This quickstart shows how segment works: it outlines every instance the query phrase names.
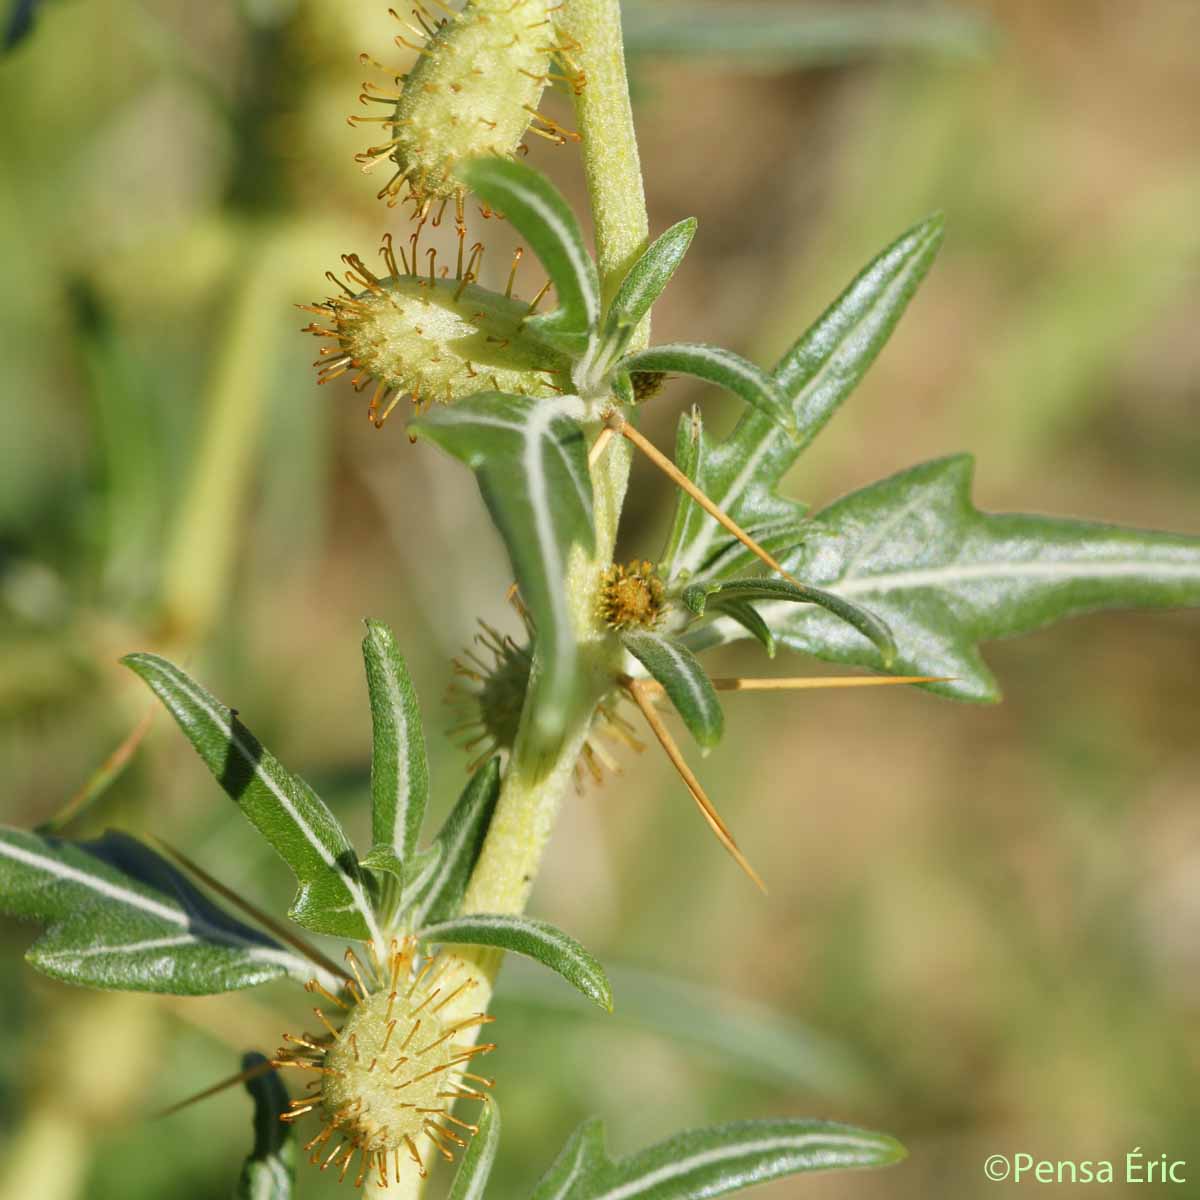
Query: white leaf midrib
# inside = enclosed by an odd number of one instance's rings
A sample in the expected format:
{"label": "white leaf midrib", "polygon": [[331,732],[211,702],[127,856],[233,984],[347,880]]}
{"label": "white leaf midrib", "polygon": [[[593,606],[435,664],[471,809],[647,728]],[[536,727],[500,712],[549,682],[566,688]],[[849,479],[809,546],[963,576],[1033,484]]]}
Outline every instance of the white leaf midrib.
{"label": "white leaf midrib", "polygon": [[801,1135],[787,1135],[718,1147],[667,1164],[627,1183],[592,1196],[587,1200],[625,1200],[650,1190],[662,1183],[685,1176],[692,1172],[730,1160],[757,1154],[767,1154],[782,1151],[801,1151],[815,1145],[822,1147],[850,1147],[869,1151],[878,1149],[877,1143],[853,1135],[827,1132],[814,1132]]}
{"label": "white leaf midrib", "polygon": [[[267,946],[229,930],[213,925],[197,915],[165,904],[58,860],[0,840],[0,855],[25,864],[45,873],[50,877],[82,886],[124,906],[144,913],[153,918],[190,931],[184,934],[162,939],[147,939],[144,944],[130,944],[123,949],[151,948],[154,942],[163,946],[208,940],[243,949],[252,957],[281,963],[295,975],[297,965],[304,976],[312,973],[306,965],[288,951]],[[110,947],[92,947],[92,953],[101,953]],[[59,951],[54,956],[61,957],[69,952]],[[86,952],[79,952],[78,957],[91,956]],[[204,938],[199,937],[195,931],[203,932]]]}
{"label": "white leaf midrib", "polygon": [[[354,908],[359,912],[373,941],[382,946],[382,936],[372,908],[361,885],[351,877],[310,825],[302,818],[293,802],[264,769],[260,757],[254,756],[219,713],[183,674],[168,664],[166,669],[159,668],[211,721],[251,768],[255,776],[278,802],[292,822],[326,865],[335,872],[353,903]],[[344,849],[352,849],[347,842]]]}
{"label": "white leaf midrib", "polygon": [[[812,377],[790,401],[792,412],[823,383],[848,344],[855,340],[860,330],[874,318],[884,304],[890,308],[893,296],[907,283],[914,265],[927,245],[927,238],[923,240],[910,254],[874,304],[850,327]],[[770,430],[762,439],[745,461],[742,468],[720,498],[713,497],[715,503],[726,511],[743,493],[752,481],[762,459],[774,442],[775,432]],[[691,543],[682,559],[673,566],[673,574],[685,571],[695,573],[721,527],[712,519],[704,522],[695,540]]]}

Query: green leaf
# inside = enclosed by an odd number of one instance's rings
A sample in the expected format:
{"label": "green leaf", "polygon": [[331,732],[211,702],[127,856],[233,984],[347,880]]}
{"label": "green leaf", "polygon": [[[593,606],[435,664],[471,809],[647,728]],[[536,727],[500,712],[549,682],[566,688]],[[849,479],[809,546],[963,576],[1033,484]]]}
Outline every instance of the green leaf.
{"label": "green leaf", "polygon": [[371,706],[373,734],[371,780],[373,846],[364,864],[399,874],[416,847],[426,807],[429,790],[429,771],[419,706],[408,671],[389,628],[381,622],[368,620],[363,650]]}
{"label": "green leaf", "polygon": [[627,632],[620,637],[626,649],[643,664],[649,673],[664,689],[667,696],[700,746],[707,749],[717,745],[723,733],[723,711],[708,676],[689,650],[680,642],[652,632]]}
{"label": "green leaf", "polygon": [[[928,462],[844,497],[812,519],[806,544],[784,565],[800,576],[853,603],[867,603],[893,629],[899,649],[894,671],[954,677],[947,682],[920,686],[965,700],[997,700],[999,691],[977,648],[979,642],[1026,632],[1068,616],[1108,608],[1200,606],[1200,538],[1041,516],[981,514],[970,500],[973,460],[963,455]],[[834,661],[881,668],[879,651],[845,623],[818,609],[766,602],[759,610],[780,643]],[[742,636],[732,623],[719,621],[685,638],[694,649]]]}
{"label": "green leaf", "polygon": [[901,52],[973,58],[988,52],[994,37],[990,23],[980,15],[944,5],[893,8],[870,4],[841,4],[823,9],[772,4],[741,3],[734,9],[716,5],[687,5],[685,13],[673,4],[636,4],[622,12],[626,54],[689,59],[703,58],[724,66],[746,66],[756,70],[780,71],[830,66]]}
{"label": "green leaf", "polygon": [[560,736],[578,684],[577,646],[564,584],[569,552],[575,544],[590,552],[594,546],[591,476],[588,469],[586,440],[574,405],[491,392],[474,395],[451,406],[438,406],[409,425],[410,433],[427,438],[474,470],[481,493],[506,544],[522,595],[531,612],[536,630],[536,664],[531,680],[534,732],[546,744]]}
{"label": "green leaf", "polygon": [[[730,602],[743,606],[752,601],[768,600],[817,605],[832,613],[860,632],[876,646],[885,669],[890,668],[896,657],[897,650],[894,638],[888,626],[870,611],[832,592],[808,586],[798,586],[786,580],[764,578],[689,585],[682,593],[683,602],[697,615],[703,615],[707,609],[725,610]],[[746,622],[740,614],[733,618],[745,627]],[[753,634],[758,635],[756,630],[748,629]]]}
{"label": "green leaf", "polygon": [[236,712],[223,705],[179,668],[158,656],[138,652],[121,660],[150,686],[166,707],[224,790],[291,868],[300,886],[288,915],[312,931],[350,938],[379,940],[380,933],[353,848],[332,812],[303,780],[285,769],[240,721]]}
{"label": "green leaf", "polygon": [[796,423],[787,397],[781,387],[758,367],[731,351],[704,344],[674,343],[654,347],[628,355],[618,364],[622,372],[676,373],[690,375],[723,388],[740,397],[782,431],[781,437],[796,437]]}
{"label": "green leaf", "polygon": [[427,926],[418,933],[422,940],[436,943],[486,945],[521,954],[534,959],[555,971],[598,1005],[610,1012],[613,1006],[612,991],[602,966],[579,942],[549,923],[525,916],[496,913],[464,915]]}
{"label": "green leaf", "polygon": [[285,975],[308,980],[315,972],[310,964],[266,935],[236,920],[202,895],[172,864],[132,837],[111,831],[95,841],[77,843],[0,827],[0,913],[47,924],[44,933],[25,955],[32,966],[55,979],[87,987],[191,995],[212,994],[251,986]]}
{"label": "green leaf", "polygon": [[418,857],[407,879],[404,903],[414,927],[440,922],[455,916],[485,839],[499,794],[500,782],[499,758],[492,758],[472,776],[429,851]]}
{"label": "green leaf", "polygon": [[626,1200],[635,1196],[642,1200],[705,1200],[793,1174],[812,1171],[886,1166],[905,1158],[906,1150],[891,1137],[831,1122],[791,1119],[740,1122],[685,1132],[624,1159],[610,1160],[605,1150],[602,1123],[592,1118],[574,1133],[559,1157],[533,1193],[533,1200]]}
{"label": "green leaf", "polygon": [[[787,396],[799,436],[793,440],[757,411],[745,414],[728,438],[715,445],[705,437],[697,415],[685,416],[679,437],[687,440],[693,467],[687,475],[720,507],[776,556],[796,543],[805,506],[775,493],[780,480],[865,374],[887,340],[932,263],[943,238],[943,218],[937,214],[910,229],[872,260],[810,329],[793,346],[774,369],[774,380]],[[747,565],[746,551],[714,521],[681,492],[664,562],[669,577],[709,578],[729,575]]]}
{"label": "green leaf", "polygon": [[739,625],[752,637],[761,643],[768,657],[773,659],[778,648],[773,633],[752,604],[744,601],[728,599],[720,605],[722,614]]}
{"label": "green leaf", "polygon": [[[295,1173],[295,1150],[292,1124],[281,1120],[281,1116],[289,1111],[289,1096],[277,1073],[273,1070],[246,1080],[245,1086],[254,1101],[254,1145],[242,1168],[235,1194],[235,1200],[292,1200]],[[242,1071],[247,1072],[268,1062],[261,1054],[249,1053],[242,1058]]]}
{"label": "green leaf", "polygon": [[555,286],[560,308],[553,313],[526,321],[526,329],[545,335],[560,349],[578,352],[586,347],[600,320],[600,294],[596,266],[587,250],[577,220],[565,198],[545,176],[521,162],[486,156],[462,164],[455,173],[469,188],[506,217],[537,254]]}
{"label": "green leaf", "polygon": [[476,1119],[478,1130],[469,1143],[449,1194],[448,1200],[482,1200],[499,1145],[501,1124],[497,1101],[490,1096],[481,1107]]}
{"label": "green leaf", "polygon": [[606,337],[613,338],[631,334],[664,290],[686,253],[695,234],[697,223],[695,218],[687,218],[672,226],[656,239],[628,271],[620,286],[607,314],[605,325]]}

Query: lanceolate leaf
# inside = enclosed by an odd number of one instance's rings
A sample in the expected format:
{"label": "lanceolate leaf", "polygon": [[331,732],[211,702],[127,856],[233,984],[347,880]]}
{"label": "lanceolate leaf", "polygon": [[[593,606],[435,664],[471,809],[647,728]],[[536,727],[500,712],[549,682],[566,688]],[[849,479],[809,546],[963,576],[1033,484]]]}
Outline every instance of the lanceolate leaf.
{"label": "lanceolate leaf", "polygon": [[553,281],[560,306],[556,312],[527,322],[527,328],[553,335],[561,349],[583,349],[600,320],[600,292],[595,264],[588,253],[576,217],[562,195],[544,175],[520,162],[490,157],[468,161],[456,172],[466,185],[488,204],[503,214],[533,249]]}
{"label": "lanceolate leaf", "polygon": [[723,713],[715,691],[705,672],[689,650],[678,641],[650,632],[629,632],[622,635],[622,643],[643,665],[654,679],[661,684],[667,696],[700,746],[707,749],[718,744],[723,733]]}
{"label": "lanceolate leaf", "polygon": [[494,1098],[489,1097],[480,1109],[476,1121],[478,1131],[469,1143],[449,1194],[448,1200],[482,1200],[499,1145],[501,1126],[498,1104]]}
{"label": "lanceolate leaf", "polygon": [[[900,650],[893,670],[903,673],[953,676],[949,682],[921,685],[965,700],[995,700],[999,691],[977,648],[980,642],[1026,632],[1063,617],[1104,608],[1200,606],[1200,538],[1031,515],[987,515],[974,508],[970,498],[973,460],[967,455],[928,462],[849,495],[812,518],[804,545],[785,563],[794,573],[855,604],[868,604],[893,630]],[[819,609],[769,602],[758,607],[780,643],[834,661],[881,667],[878,650],[848,625]],[[686,640],[695,648],[742,636],[741,628],[723,620],[689,634]]]}
{"label": "lanceolate leaf", "polygon": [[[785,525],[784,537],[795,543],[795,526],[804,513],[804,506],[775,494],[780,479],[859,382],[887,340],[936,255],[943,236],[943,220],[939,214],[911,228],[872,261],[778,363],[773,380],[786,395],[798,434],[794,440],[759,412],[746,413],[726,440],[715,445],[704,436],[697,419],[685,417],[681,436],[694,443],[692,481],[764,545],[768,531]],[[731,542],[725,531],[681,492],[669,545],[669,575],[689,574],[694,579],[730,574],[744,559],[740,545]],[[715,562],[722,549],[731,552]]]}
{"label": "lanceolate leaf", "polygon": [[[750,602],[768,600],[816,605],[825,609],[849,624],[875,645],[886,669],[895,661],[897,650],[892,632],[885,623],[867,609],[832,592],[808,586],[798,587],[784,579],[745,579],[718,583],[689,585],[681,594],[685,603],[697,615],[703,615],[707,609],[727,610],[729,605],[744,606]],[[732,614],[739,624],[747,625],[741,612]],[[761,637],[757,630],[747,626],[748,632]]]}
{"label": "lanceolate leaf", "polygon": [[404,906],[409,909],[414,927],[440,922],[455,915],[486,836],[499,794],[500,782],[499,758],[492,758],[472,776],[429,851],[417,857],[406,884]]}
{"label": "lanceolate leaf", "polygon": [[533,1194],[533,1200],[687,1200],[705,1200],[793,1174],[811,1171],[886,1166],[905,1158],[905,1149],[891,1137],[831,1122],[793,1119],[742,1122],[685,1132],[622,1160],[610,1160],[604,1148],[603,1125],[593,1118],[578,1129]]}
{"label": "lanceolate leaf", "polygon": [[718,347],[700,344],[675,343],[652,347],[628,356],[621,361],[620,368],[623,372],[679,373],[696,377],[721,387],[739,396],[778,428],[781,437],[788,439],[795,435],[796,425],[787,397],[781,387],[758,367],[733,352]]}
{"label": "lanceolate leaf", "polygon": [[[245,1085],[254,1102],[254,1143],[252,1151],[245,1161],[235,1194],[235,1200],[292,1200],[295,1172],[295,1150],[292,1124],[281,1120],[281,1114],[289,1112],[289,1096],[275,1070],[249,1078]],[[265,1064],[266,1060],[261,1054],[249,1053],[242,1058],[242,1071],[250,1071]]]}
{"label": "lanceolate leaf", "polygon": [[449,406],[438,406],[408,426],[414,435],[426,437],[472,468],[490,512],[505,541],[524,600],[529,606],[536,629],[537,661],[531,682],[535,732],[548,743],[561,733],[577,682],[576,643],[563,582],[571,547],[577,544],[590,551],[594,544],[591,477],[588,470],[586,441],[570,400],[555,402],[494,393],[481,393]]}
{"label": "lanceolate leaf", "polygon": [[666,287],[685,254],[695,234],[697,223],[695,218],[687,218],[671,227],[656,239],[630,269],[621,284],[607,315],[605,329],[606,336],[618,336],[623,331],[632,331],[647,313]]}
{"label": "lanceolate leaf", "polygon": [[218,782],[293,871],[300,885],[289,916],[312,931],[357,939],[379,939],[379,931],[354,852],[342,828],[326,805],[302,779],[286,770],[253,736],[234,711],[223,705],[179,668],[155,655],[138,653],[121,660],[145,681],[164,703]]}
{"label": "lanceolate leaf", "polygon": [[306,980],[315,973],[311,965],[264,934],[241,923],[213,904],[167,861],[133,837],[111,831],[95,841],[77,843],[6,828],[0,829],[0,913],[45,923],[45,932],[26,954],[28,961],[47,975],[73,984],[100,988],[193,995],[212,994],[251,986],[287,974]]}
{"label": "lanceolate leaf", "polygon": [[373,845],[365,864],[399,873],[414,851],[424,815],[429,789],[429,772],[418,702],[404,661],[398,650],[391,630],[381,622],[368,620],[363,649],[371,707],[373,735],[371,780]]}
{"label": "lanceolate leaf", "polygon": [[769,658],[775,658],[777,645],[772,631],[751,603],[739,600],[727,600],[719,607],[722,614],[742,627],[746,633],[761,643]]}
{"label": "lanceolate leaf", "polygon": [[555,971],[601,1007],[611,1012],[613,1005],[611,988],[601,965],[583,946],[564,932],[544,921],[520,915],[486,913],[461,916],[430,925],[419,931],[421,939],[432,943],[487,945],[533,958]]}

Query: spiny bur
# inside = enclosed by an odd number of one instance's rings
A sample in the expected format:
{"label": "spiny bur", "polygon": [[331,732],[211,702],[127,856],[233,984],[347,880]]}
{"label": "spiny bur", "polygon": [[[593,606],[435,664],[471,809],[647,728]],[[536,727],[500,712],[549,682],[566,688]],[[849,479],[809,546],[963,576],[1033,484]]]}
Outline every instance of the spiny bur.
{"label": "spiny bur", "polygon": [[472,1044],[475,1029],[493,1020],[481,1012],[463,1018],[454,1008],[475,982],[456,960],[441,957],[418,959],[416,941],[393,942],[387,962],[369,970],[348,950],[346,958],[353,972],[340,998],[311,980],[307,988],[336,1006],[345,1018],[338,1028],[321,1008],[313,1009],[324,1030],[319,1034],[283,1035],[287,1045],[279,1051],[273,1065],[313,1073],[305,1095],[292,1101],[282,1120],[293,1123],[314,1112],[321,1120],[321,1129],[304,1144],[313,1165],[337,1169],[339,1182],[350,1176],[357,1188],[369,1179],[383,1189],[402,1181],[404,1169],[415,1169],[422,1178],[428,1173],[422,1149],[431,1149],[449,1162],[478,1128],[452,1114],[457,1099],[487,1100],[480,1087],[491,1087],[493,1082],[467,1070],[470,1060],[495,1048],[493,1044]]}
{"label": "spiny bur", "polygon": [[[467,649],[451,662],[457,679],[449,687],[446,700],[456,710],[457,720],[449,732],[472,757],[467,768],[473,772],[496,753],[511,752],[516,742],[533,664],[533,628],[526,609],[518,602],[516,608],[524,621],[529,640],[523,645],[481,620],[475,646]],[[623,745],[640,753],[644,748],[632,725],[618,708],[623,697],[617,692],[599,701],[574,771],[577,788],[582,786],[584,771],[598,784],[603,781],[603,772],[619,773],[620,768],[605,742]]]}
{"label": "spiny bur", "polygon": [[[388,136],[356,157],[367,171],[388,160],[396,169],[377,194],[392,207],[407,194],[419,219],[434,205],[456,195],[461,215],[462,190],[452,174],[458,162],[485,155],[510,157],[517,153],[528,131],[559,143],[579,138],[536,108],[548,83],[554,80],[578,91],[584,78],[573,66],[572,46],[555,33],[548,0],[472,0],[457,12],[439,0],[426,0],[438,10],[436,14],[416,0],[415,25],[389,10],[408,32],[395,37],[397,45],[417,52],[417,61],[407,75],[393,75],[394,88],[364,83],[360,103],[393,106],[390,115],[376,117],[352,116],[351,124],[378,123]],[[573,73],[552,71],[551,58]],[[361,62],[385,69],[365,54]]]}
{"label": "spiny bur", "polygon": [[511,296],[520,250],[514,257],[506,293],[498,294],[475,284],[484,247],[476,243],[465,263],[461,236],[455,277],[449,278],[449,267],[439,270],[435,250],[427,249],[428,273],[417,274],[419,229],[411,237],[407,254],[385,234],[381,251],[388,273],[378,277],[355,255],[344,256],[345,282],[328,272],[327,276],[342,293],[303,309],[332,323],[308,325],[304,331],[334,342],[320,350],[318,383],[325,383],[353,371],[352,384],[358,392],[372,388],[367,417],[379,428],[399,401],[409,398],[419,413],[435,401],[448,402],[485,390],[550,397],[563,391],[558,382],[566,379],[566,364],[558,355],[523,334],[523,325],[547,289],[528,303]]}

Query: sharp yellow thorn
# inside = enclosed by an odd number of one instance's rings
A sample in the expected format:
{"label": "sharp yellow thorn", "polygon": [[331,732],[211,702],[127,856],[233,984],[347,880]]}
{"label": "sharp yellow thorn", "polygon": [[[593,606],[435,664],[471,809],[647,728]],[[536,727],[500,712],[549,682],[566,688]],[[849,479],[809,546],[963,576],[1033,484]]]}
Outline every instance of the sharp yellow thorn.
{"label": "sharp yellow thorn", "polygon": [[765,895],[768,891],[761,878],[747,860],[691,770],[649,698],[643,681],[622,677],[620,683],[639,708],[668,757],[688,788],[693,798],[718,839],[746,874]]}
{"label": "sharp yellow thorn", "polygon": [[293,947],[313,963],[339,979],[350,980],[346,972],[304,939],[210,875],[202,868],[172,846],[151,834],[152,839],[170,856],[214,892],[241,909],[265,928]]}
{"label": "sharp yellow thorn", "polygon": [[806,590],[804,585],[787,571],[782,565],[752,538],[650,442],[614,411],[608,415],[608,426],[626,438],[710,515],[757,557],[785,579],[801,590]]}
{"label": "sharp yellow thorn", "polygon": [[616,433],[611,427],[606,426],[600,433],[590,449],[588,457],[589,470],[593,469]]}
{"label": "sharp yellow thorn", "polygon": [[265,1061],[253,1067],[230,1076],[211,1086],[185,1099],[160,1110],[152,1114],[152,1119],[160,1119],[174,1114],[189,1106],[237,1084],[246,1082],[274,1070],[274,1062]]}
{"label": "sharp yellow thorn", "polygon": [[[747,691],[803,690],[835,689],[916,684],[953,681],[953,677],[913,676],[864,676],[840,677],[825,677],[739,678],[735,677],[718,677],[710,680],[715,690],[728,692]],[[645,689],[657,695],[663,692],[662,686],[653,680],[642,681]]]}

